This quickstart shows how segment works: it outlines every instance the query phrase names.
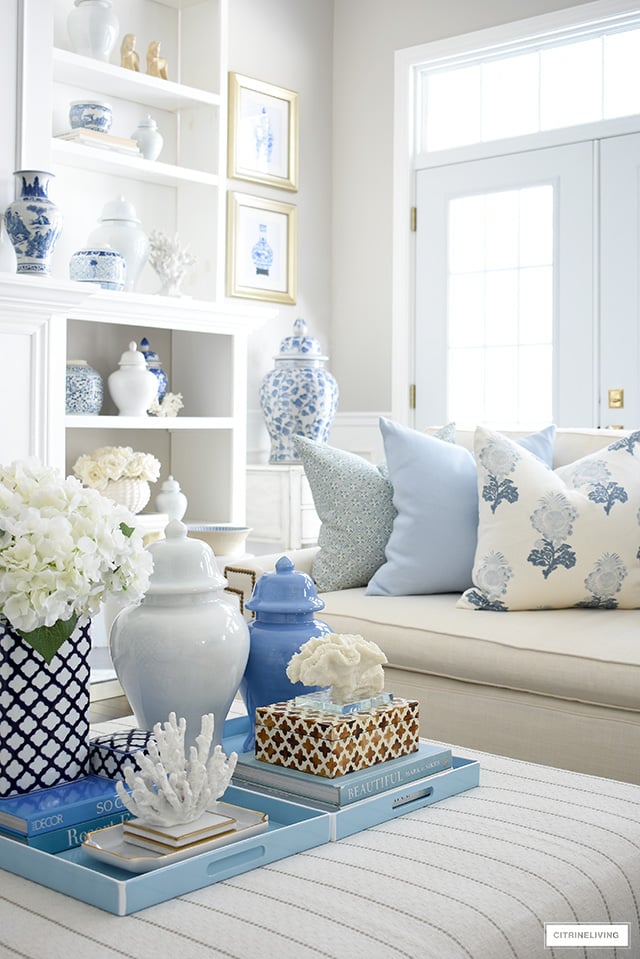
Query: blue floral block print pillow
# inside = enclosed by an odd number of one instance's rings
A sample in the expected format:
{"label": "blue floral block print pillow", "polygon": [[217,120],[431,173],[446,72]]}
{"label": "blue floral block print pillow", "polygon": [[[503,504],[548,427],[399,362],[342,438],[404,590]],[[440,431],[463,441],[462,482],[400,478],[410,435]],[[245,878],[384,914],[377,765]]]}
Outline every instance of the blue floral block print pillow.
{"label": "blue floral block print pillow", "polygon": [[640,431],[621,438],[600,451],[552,472],[528,451],[502,435],[479,427],[475,435],[475,450],[478,467],[479,524],[472,587],[466,590],[457,605],[462,608],[500,611],[545,608],[640,608]]}

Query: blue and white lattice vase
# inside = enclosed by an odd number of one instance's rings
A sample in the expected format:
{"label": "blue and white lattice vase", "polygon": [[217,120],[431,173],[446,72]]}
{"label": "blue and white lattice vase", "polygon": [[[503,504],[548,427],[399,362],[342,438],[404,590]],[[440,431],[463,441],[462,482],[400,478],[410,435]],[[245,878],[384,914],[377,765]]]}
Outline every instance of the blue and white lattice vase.
{"label": "blue and white lattice vase", "polygon": [[66,415],[98,415],[101,411],[104,395],[104,385],[100,374],[84,360],[72,360],[67,360],[66,371]]}
{"label": "blue and white lattice vase", "polygon": [[80,779],[89,772],[89,655],[91,647],[90,620],[82,620],[49,663],[0,616],[0,795],[0,799]]}
{"label": "blue and white lattice vase", "polygon": [[319,340],[307,335],[307,327],[304,319],[297,319],[294,324],[294,335],[284,338],[275,359],[275,368],[266,375],[260,387],[260,403],[271,442],[270,463],[287,463],[300,461],[294,445],[294,438],[297,434],[319,442],[326,442],[337,410],[339,390],[335,377],[324,367],[327,357],[322,355]]}
{"label": "blue and white lattice vase", "polygon": [[46,276],[50,275],[50,261],[53,250],[62,228],[62,216],[57,205],[48,198],[49,183],[54,175],[44,171],[34,170],[15,171],[17,197],[5,210],[5,225],[16,254],[17,266],[17,273]]}
{"label": "blue and white lattice vase", "polygon": [[312,578],[306,574],[295,570],[293,562],[283,555],[276,563],[275,572],[263,574],[256,583],[251,599],[244,605],[255,614],[255,620],[249,624],[250,647],[248,660],[240,688],[249,718],[249,732],[243,744],[243,751],[253,750],[255,746],[255,711],[258,707],[289,700],[307,693],[317,691],[320,687],[307,687],[300,683],[292,683],[286,675],[286,669],[291,658],[307,640],[332,633],[331,627],[315,618],[315,613],[323,609],[325,604],[318,596]]}
{"label": "blue and white lattice vase", "polygon": [[126,265],[124,257],[118,251],[105,247],[100,248],[84,249],[75,252],[70,259],[69,271],[70,279],[77,282],[91,283],[104,289],[122,291],[125,285]]}

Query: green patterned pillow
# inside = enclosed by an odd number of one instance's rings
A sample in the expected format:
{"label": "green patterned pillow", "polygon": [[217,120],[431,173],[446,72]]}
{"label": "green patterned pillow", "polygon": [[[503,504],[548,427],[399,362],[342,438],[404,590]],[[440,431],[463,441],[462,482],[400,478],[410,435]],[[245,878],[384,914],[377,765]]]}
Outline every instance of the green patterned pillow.
{"label": "green patterned pillow", "polygon": [[[377,466],[355,454],[297,436],[294,442],[308,479],[321,526],[318,541],[320,548],[312,567],[312,575],[320,592],[365,586],[385,560],[385,548],[391,532],[396,511],[393,505],[393,488],[389,480],[386,464]],[[455,442],[455,422],[438,429],[435,436],[449,442]]]}

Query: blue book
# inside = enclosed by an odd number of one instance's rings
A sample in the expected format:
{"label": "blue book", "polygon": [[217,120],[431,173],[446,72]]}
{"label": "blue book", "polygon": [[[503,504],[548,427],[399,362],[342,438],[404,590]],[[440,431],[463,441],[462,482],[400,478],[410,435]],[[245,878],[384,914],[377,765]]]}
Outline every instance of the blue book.
{"label": "blue book", "polygon": [[94,775],[87,775],[75,781],[0,800],[0,825],[27,836],[37,835],[102,816],[123,812],[126,808],[116,792],[116,781]]}
{"label": "blue book", "polygon": [[40,834],[29,836],[19,833],[7,828],[0,829],[0,835],[4,836],[49,853],[57,853],[81,845],[89,832],[120,824],[132,818],[132,814],[127,808],[115,814],[95,818]]}
{"label": "blue book", "polygon": [[451,748],[420,741],[418,750],[410,754],[332,779],[258,760],[253,752],[240,753],[232,781],[234,785],[254,789],[264,787],[276,790],[291,797],[314,799],[340,807],[377,794],[452,767]]}

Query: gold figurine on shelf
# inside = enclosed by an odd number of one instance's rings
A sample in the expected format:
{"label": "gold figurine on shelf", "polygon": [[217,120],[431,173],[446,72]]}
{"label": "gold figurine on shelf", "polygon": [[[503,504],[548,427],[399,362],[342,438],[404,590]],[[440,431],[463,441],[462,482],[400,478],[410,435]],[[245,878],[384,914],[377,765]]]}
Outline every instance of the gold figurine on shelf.
{"label": "gold figurine on shelf", "polygon": [[160,41],[150,41],[147,53],[147,74],[165,79],[168,79],[168,66],[166,58],[160,56]]}
{"label": "gold figurine on shelf", "polygon": [[124,35],[121,45],[121,66],[134,71],[139,72],[140,68],[140,62],[139,55],[135,48],[136,46],[136,36],[130,32]]}

